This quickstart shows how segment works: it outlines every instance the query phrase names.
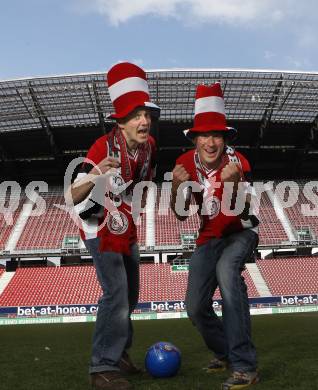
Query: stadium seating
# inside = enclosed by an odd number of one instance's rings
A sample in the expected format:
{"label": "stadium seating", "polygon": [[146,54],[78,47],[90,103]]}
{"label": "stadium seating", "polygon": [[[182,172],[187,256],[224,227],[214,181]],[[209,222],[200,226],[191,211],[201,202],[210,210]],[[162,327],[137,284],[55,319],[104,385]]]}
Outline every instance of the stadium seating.
{"label": "stadium seating", "polygon": [[[25,199],[24,193],[20,198],[20,192],[18,193],[12,193],[12,198],[10,202],[8,194],[4,195],[0,193],[0,202],[8,211],[7,215],[4,215],[4,210],[1,210],[0,215],[0,250],[5,250],[5,245],[16,223],[23,206]],[[9,209],[9,202],[11,207]]]}
{"label": "stadium seating", "polygon": [[271,245],[280,244],[285,241],[288,241],[288,237],[283,227],[276,214],[272,204],[269,199],[266,193],[263,193],[262,195],[259,212],[259,218],[261,222],[259,226],[259,230],[260,244],[265,245]]}
{"label": "stadium seating", "polygon": [[284,295],[307,294],[317,294],[318,290],[318,261],[317,257],[297,257],[293,258],[284,258],[274,259],[258,260],[257,264],[263,277],[266,281],[272,295]]}
{"label": "stadium seating", "polygon": [[[156,246],[159,248],[173,247],[177,246],[181,246],[181,233],[186,233],[197,232],[199,225],[199,218],[196,214],[187,218],[186,220],[182,222],[177,219],[169,206],[170,202],[170,192],[166,189],[158,189],[157,201],[156,206],[155,214],[156,234]],[[160,202],[160,210],[159,207],[159,200]]]}
{"label": "stadium seating", "polygon": [[145,213],[141,213],[141,214],[138,221],[136,225],[137,229],[137,233],[138,241],[140,247],[145,247],[146,243],[146,215]]}
{"label": "stadium seating", "polygon": [[[62,187],[52,187],[48,193],[40,193],[46,203],[46,212],[39,216],[29,216],[29,217],[14,250],[25,252],[42,249],[46,250],[61,250],[65,236],[78,235],[78,228],[67,212],[58,208],[53,204],[64,205],[63,191]],[[199,227],[199,218],[196,213],[182,222],[178,221],[169,206],[169,190],[158,186],[154,216],[155,226],[153,227],[155,244],[155,249],[182,249],[181,234],[197,232]],[[259,228],[260,236],[260,245],[280,245],[290,241],[279,219],[267,194],[263,192],[259,212],[261,223]],[[309,203],[301,191],[299,199],[293,207],[284,209],[284,212],[289,219],[295,230],[308,225],[314,238],[318,237],[318,217],[309,217],[303,216],[300,210],[301,204]],[[5,248],[5,244],[9,236],[22,208],[24,202],[21,198],[18,209],[13,214],[13,225],[7,224],[2,213],[0,213],[0,250]],[[146,248],[146,216],[144,212],[137,227],[137,232],[141,248]]]}
{"label": "stadium seating", "polygon": [[58,249],[62,248],[63,238],[67,235],[71,235],[78,234],[78,228],[67,212],[55,206],[55,204],[62,205],[65,203],[63,195],[62,188],[54,188],[48,193],[41,194],[46,203],[46,212],[39,216],[30,216],[27,221],[27,222],[16,246],[16,250]]}
{"label": "stadium seating", "polygon": [[64,267],[38,267],[18,268],[13,278],[0,297],[0,306],[22,306],[45,305],[61,304],[96,303],[101,293],[101,290],[96,279],[94,267],[90,266],[66,266]]}
{"label": "stadium seating", "polygon": [[[95,275],[95,271],[93,266],[66,266],[62,267],[38,267],[18,268],[13,278],[0,297],[0,306],[19,306],[77,304],[95,304],[101,294],[101,290]],[[141,287],[140,296],[140,302],[176,300],[184,300],[186,290],[188,271],[172,271],[170,264],[142,264],[140,268],[140,283]],[[250,296],[259,296],[247,271],[243,271],[247,283]],[[217,291],[215,295],[215,299],[219,299],[221,294]]]}
{"label": "stadium seating", "polygon": [[[315,206],[305,197],[303,192],[303,188],[306,182],[304,180],[294,184],[293,188],[295,192],[296,185],[299,190],[299,195],[296,199],[297,199],[295,205],[284,209],[293,227],[296,231],[305,227],[309,227],[311,232],[312,238],[314,239],[318,238],[318,219],[317,206]],[[302,211],[302,205],[306,205],[306,204],[310,205],[310,210],[316,209],[316,216],[306,216]],[[284,195],[281,191],[279,196],[283,197]]]}
{"label": "stadium seating", "polygon": [[185,296],[188,272],[172,272],[169,264],[160,264],[156,265],[150,264],[145,264],[141,266],[141,287],[140,300],[141,302],[154,301],[177,300],[183,300]]}
{"label": "stadium seating", "polygon": [[[87,266],[40,267],[18,268],[13,278],[0,297],[0,306],[19,306],[65,304],[95,304],[102,292],[96,279],[94,267],[89,265]],[[257,265],[273,296],[274,295],[317,294],[318,288],[318,262],[316,257],[297,257],[293,258],[286,258],[257,260]],[[170,264],[141,264],[141,281],[140,302],[175,300],[184,300],[188,275],[188,271],[172,271]],[[248,297],[258,297],[259,295],[247,270],[242,273],[248,287]],[[215,300],[220,298],[220,293],[218,289],[214,296]],[[0,275],[4,272],[4,268],[0,268]]]}

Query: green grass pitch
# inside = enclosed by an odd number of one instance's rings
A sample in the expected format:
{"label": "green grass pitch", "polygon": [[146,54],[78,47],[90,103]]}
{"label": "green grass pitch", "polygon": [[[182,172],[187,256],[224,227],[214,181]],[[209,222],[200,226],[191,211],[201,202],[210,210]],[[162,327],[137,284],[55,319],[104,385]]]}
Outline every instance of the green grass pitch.
{"label": "green grass pitch", "polygon": [[[93,323],[79,324],[0,326],[0,390],[89,390],[87,368],[90,354]],[[305,314],[253,316],[253,337],[258,351],[261,382],[254,388],[260,390],[297,390],[318,390],[318,313],[309,313]],[[146,350],[153,343],[159,341],[170,341],[180,348],[182,353],[182,364],[180,372],[176,377],[168,379],[153,379],[147,374],[138,375],[132,381],[137,390],[167,390],[182,389],[205,390],[220,389],[221,382],[227,377],[229,373],[207,374],[201,369],[207,365],[211,356],[195,328],[188,319],[170,320],[134,321],[135,337],[131,354],[138,365],[143,365]]]}

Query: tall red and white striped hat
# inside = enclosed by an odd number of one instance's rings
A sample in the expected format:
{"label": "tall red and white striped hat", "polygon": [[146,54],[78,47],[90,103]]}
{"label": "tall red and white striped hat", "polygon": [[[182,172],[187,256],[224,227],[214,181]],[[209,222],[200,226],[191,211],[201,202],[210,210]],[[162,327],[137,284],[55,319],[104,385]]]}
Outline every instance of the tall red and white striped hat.
{"label": "tall red and white striped hat", "polygon": [[193,138],[199,133],[213,131],[222,131],[226,135],[233,139],[237,132],[234,128],[226,126],[226,119],[224,101],[223,93],[219,81],[211,86],[199,85],[197,87],[195,99],[195,106],[194,123],[193,127],[186,132],[187,137]]}
{"label": "tall red and white striped hat", "polygon": [[108,71],[107,76],[108,89],[111,100],[115,110],[115,112],[106,117],[116,119],[125,117],[138,107],[147,107],[156,110],[157,114],[159,113],[160,109],[156,104],[150,102],[149,88],[148,87],[145,71],[141,68],[134,64],[126,62],[122,62],[115,65]]}

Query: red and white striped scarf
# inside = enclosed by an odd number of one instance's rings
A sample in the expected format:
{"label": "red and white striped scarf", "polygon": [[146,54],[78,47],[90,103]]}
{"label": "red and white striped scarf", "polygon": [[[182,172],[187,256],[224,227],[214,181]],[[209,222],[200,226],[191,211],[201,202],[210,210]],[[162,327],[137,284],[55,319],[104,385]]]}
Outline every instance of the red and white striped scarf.
{"label": "red and white striped scarf", "polygon": [[[121,130],[116,126],[109,135],[107,141],[108,155],[120,159],[121,165],[112,177],[112,181],[105,208],[105,224],[101,232],[100,251],[110,251],[130,255],[130,245],[136,241],[136,227],[132,217],[131,200],[132,192],[136,184],[143,180],[148,180],[151,175],[151,145],[147,142],[138,146],[138,154],[135,168],[133,170],[130,162],[125,138]],[[124,191],[118,194],[115,189],[122,186],[128,182],[133,181]]]}

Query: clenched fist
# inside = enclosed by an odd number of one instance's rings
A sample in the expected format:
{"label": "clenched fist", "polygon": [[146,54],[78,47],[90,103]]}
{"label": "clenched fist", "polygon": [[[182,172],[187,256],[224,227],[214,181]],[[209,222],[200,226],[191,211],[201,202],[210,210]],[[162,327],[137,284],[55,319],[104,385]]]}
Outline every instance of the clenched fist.
{"label": "clenched fist", "polygon": [[189,180],[190,180],[190,175],[185,169],[183,166],[184,165],[177,164],[174,168],[172,172],[173,178],[173,186],[176,190],[178,188],[180,184]]}
{"label": "clenched fist", "polygon": [[239,164],[232,162],[230,162],[222,169],[221,174],[221,182],[230,182],[237,183],[241,180],[242,176],[242,172],[241,168]]}
{"label": "clenched fist", "polygon": [[120,166],[120,162],[117,158],[111,157],[106,157],[90,171],[90,174],[96,175],[103,174],[110,170],[112,168],[117,168]]}

